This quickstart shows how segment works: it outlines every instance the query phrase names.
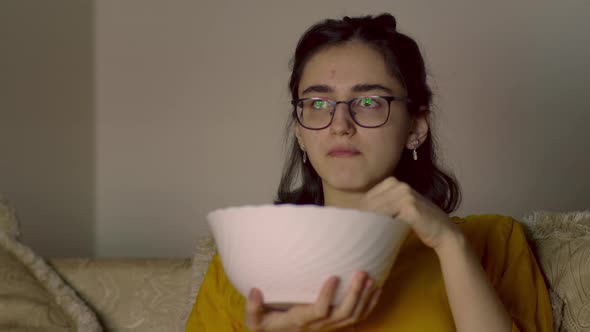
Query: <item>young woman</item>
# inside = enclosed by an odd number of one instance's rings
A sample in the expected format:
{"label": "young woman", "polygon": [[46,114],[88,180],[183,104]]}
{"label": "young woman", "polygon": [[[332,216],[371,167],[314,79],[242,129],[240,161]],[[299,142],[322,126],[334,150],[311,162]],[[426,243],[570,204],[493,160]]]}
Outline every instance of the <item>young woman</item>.
{"label": "young woman", "polygon": [[[429,120],[432,95],[426,81],[424,62],[417,44],[409,37],[397,31],[395,17],[385,14],[375,17],[345,17],[341,20],[326,20],[311,27],[297,44],[289,86],[293,98],[292,129],[295,138],[279,189],[277,203],[312,204],[369,210],[393,216],[408,223],[413,231],[404,244],[388,279],[381,289],[361,270],[352,283],[344,300],[334,308],[330,304],[338,285],[337,277],[326,281],[315,303],[295,306],[284,313],[264,310],[264,296],[259,289],[252,289],[247,299],[243,298],[228,281],[218,256],[213,258],[188,322],[187,331],[492,331],[552,331],[552,316],[550,302],[542,275],[519,224],[511,218],[494,215],[481,215],[462,218],[448,216],[459,204],[459,190],[454,178],[437,168],[434,142]],[[298,171],[302,176],[302,186],[292,189]]]}

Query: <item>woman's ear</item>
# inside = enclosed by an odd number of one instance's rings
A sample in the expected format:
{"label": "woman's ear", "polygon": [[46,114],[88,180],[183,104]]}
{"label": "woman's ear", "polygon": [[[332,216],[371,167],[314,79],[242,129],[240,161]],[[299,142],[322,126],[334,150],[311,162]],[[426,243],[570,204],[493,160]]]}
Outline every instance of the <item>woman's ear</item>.
{"label": "woman's ear", "polygon": [[[414,149],[421,145],[426,139],[428,134],[429,130],[428,116],[429,112],[422,112],[413,118],[408,137],[406,144],[407,149]],[[419,142],[416,145],[416,140]]]}

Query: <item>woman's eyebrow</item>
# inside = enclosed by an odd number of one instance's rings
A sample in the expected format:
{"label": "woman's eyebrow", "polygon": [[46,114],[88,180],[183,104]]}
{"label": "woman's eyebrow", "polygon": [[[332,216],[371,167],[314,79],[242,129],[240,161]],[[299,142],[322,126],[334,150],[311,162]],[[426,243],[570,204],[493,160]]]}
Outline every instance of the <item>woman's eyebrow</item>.
{"label": "woman's eyebrow", "polygon": [[314,85],[307,87],[301,94],[301,96],[312,92],[321,93],[329,93],[334,91],[330,86],[326,85]]}
{"label": "woman's eyebrow", "polygon": [[393,94],[393,90],[387,87],[380,84],[356,84],[351,90],[354,92],[368,92],[378,90],[385,92],[389,94]]}
{"label": "woman's eyebrow", "polygon": [[[367,92],[374,91],[379,90],[377,91],[382,91],[388,94],[394,94],[392,89],[380,84],[357,84],[352,87],[351,92]],[[301,94],[301,96],[312,92],[321,93],[329,93],[334,92],[333,88],[327,85],[321,84],[316,84],[318,85],[313,85],[306,88]]]}

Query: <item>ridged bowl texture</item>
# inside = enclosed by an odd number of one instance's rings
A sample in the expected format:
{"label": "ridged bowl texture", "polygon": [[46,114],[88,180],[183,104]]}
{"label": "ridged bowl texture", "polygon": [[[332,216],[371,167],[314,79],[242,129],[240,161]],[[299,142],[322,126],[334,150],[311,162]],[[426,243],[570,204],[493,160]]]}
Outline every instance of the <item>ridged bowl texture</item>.
{"label": "ridged bowl texture", "polygon": [[387,216],[358,210],[308,205],[291,205],[287,204],[233,207],[211,211],[206,218],[215,241],[226,275],[237,290],[246,298],[252,287],[259,288],[263,294],[265,306],[273,309],[284,310],[295,304],[315,302],[323,284],[329,277],[335,275],[340,278],[340,283],[332,305],[340,304],[349,287],[355,271],[366,271],[381,287],[387,278],[401,246],[410,229],[406,223]]}

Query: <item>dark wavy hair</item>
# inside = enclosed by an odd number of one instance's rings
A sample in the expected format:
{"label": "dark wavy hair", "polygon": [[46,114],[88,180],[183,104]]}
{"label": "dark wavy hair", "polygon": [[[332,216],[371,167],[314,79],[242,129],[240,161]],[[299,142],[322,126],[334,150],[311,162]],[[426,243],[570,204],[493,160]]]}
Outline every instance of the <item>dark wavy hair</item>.
{"label": "dark wavy hair", "polygon": [[[304,67],[309,59],[322,49],[352,41],[364,42],[380,52],[384,57],[391,74],[403,84],[412,103],[408,104],[407,110],[414,116],[430,111],[432,100],[432,93],[426,81],[427,77],[423,58],[416,42],[411,38],[397,31],[395,18],[389,14],[382,14],[378,16],[351,17],[347,16],[340,20],[328,19],[311,26],[300,39],[290,64],[292,71],[289,84],[292,99],[299,99],[298,90]],[[461,198],[458,182],[452,174],[447,174],[437,166],[435,139],[430,129],[427,138],[419,148],[419,158],[414,162],[411,149],[403,149],[402,155],[393,175],[399,180],[407,183],[415,190],[429,199],[447,213],[454,211],[459,206]],[[324,205],[322,182],[311,163],[302,163],[302,154],[293,133],[293,126],[296,122],[294,111],[288,121],[286,130],[287,144],[291,141],[290,152],[284,166],[275,204],[305,204]],[[298,179],[302,182],[294,189]]]}

